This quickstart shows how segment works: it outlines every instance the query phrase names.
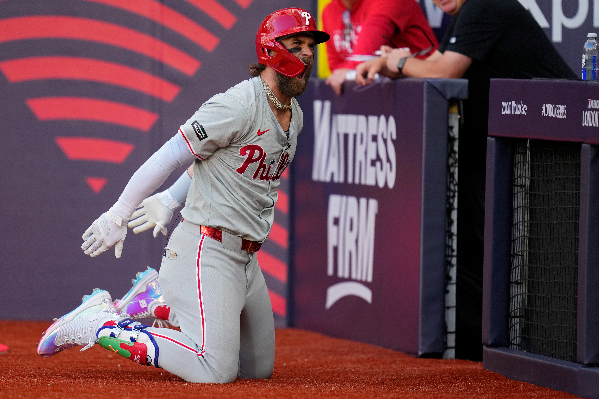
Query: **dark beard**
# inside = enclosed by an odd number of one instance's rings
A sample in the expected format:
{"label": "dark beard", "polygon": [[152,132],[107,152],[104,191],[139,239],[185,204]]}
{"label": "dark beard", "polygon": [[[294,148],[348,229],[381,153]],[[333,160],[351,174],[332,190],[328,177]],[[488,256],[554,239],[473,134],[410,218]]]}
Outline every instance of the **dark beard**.
{"label": "dark beard", "polygon": [[306,89],[311,72],[312,68],[312,64],[309,59],[307,60],[304,59],[303,62],[307,65],[303,74],[304,74],[302,80],[299,80],[295,78],[286,77],[286,76],[279,73],[276,74],[276,80],[277,86],[280,92],[284,95],[290,97],[296,97],[302,94]]}

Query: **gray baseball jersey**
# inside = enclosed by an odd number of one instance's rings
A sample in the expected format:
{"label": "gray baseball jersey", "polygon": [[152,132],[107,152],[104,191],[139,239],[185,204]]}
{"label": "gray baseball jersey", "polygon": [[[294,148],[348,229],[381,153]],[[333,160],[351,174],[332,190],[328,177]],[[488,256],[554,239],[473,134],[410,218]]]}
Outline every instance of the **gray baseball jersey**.
{"label": "gray baseball jersey", "polygon": [[[273,370],[275,353],[275,336],[272,310],[268,290],[257,260],[257,252],[242,250],[242,239],[263,242],[272,228],[280,176],[294,157],[297,137],[302,127],[302,113],[296,101],[292,99],[292,116],[289,132],[283,131],[269,105],[259,77],[243,82],[207,101],[180,129],[189,149],[199,159],[195,162],[193,179],[183,212],[184,220],[173,232],[165,250],[160,270],[159,279],[164,298],[178,318],[181,330],[148,328],[159,348],[158,366],[192,382],[230,382],[238,376],[246,378],[269,378]],[[200,225],[223,230],[219,240],[202,232]]]}
{"label": "gray baseball jersey", "polygon": [[296,100],[292,98],[292,120],[287,134],[282,129],[271,110],[259,76],[242,82],[225,92],[214,96],[203,105],[180,129],[191,151],[200,161],[195,162],[193,181],[181,215],[187,220],[197,224],[219,228],[249,240],[262,242],[267,238],[273,223],[277,191],[282,173],[294,157],[298,134],[302,128],[303,119],[302,112]]}

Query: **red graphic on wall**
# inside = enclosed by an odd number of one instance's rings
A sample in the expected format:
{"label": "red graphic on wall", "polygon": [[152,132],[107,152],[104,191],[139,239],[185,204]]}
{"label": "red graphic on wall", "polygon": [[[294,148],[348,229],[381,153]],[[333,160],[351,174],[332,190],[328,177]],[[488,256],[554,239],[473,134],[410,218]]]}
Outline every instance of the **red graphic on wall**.
{"label": "red graphic on wall", "polygon": [[[68,46],[56,45],[51,55],[28,55],[0,61],[0,71],[10,83],[56,81],[57,95],[46,96],[32,95],[25,102],[37,120],[44,122],[78,121],[112,125],[111,129],[124,129],[147,133],[156,125],[161,115],[147,108],[158,101],[170,104],[181,91],[181,85],[171,81],[178,74],[185,78],[194,76],[202,64],[196,54],[214,51],[220,41],[218,36],[182,12],[155,0],[83,0],[72,3],[72,8],[64,8],[64,13],[78,15],[21,15],[0,19],[0,44],[13,42],[28,43],[50,39],[57,39],[106,45],[147,58],[161,65],[168,73],[150,67],[145,70],[126,65],[118,58],[108,60],[105,52],[102,57],[76,56],[65,50]],[[69,161],[89,161],[122,164],[135,148],[135,144],[124,140],[109,140],[99,137],[62,137],[55,137],[56,143]],[[88,95],[60,95],[61,82],[77,81],[113,86],[139,93],[154,99],[133,104],[118,98],[100,98],[91,88]],[[197,9],[223,28],[231,29],[238,18],[217,0],[186,0],[187,5]],[[167,35],[142,32],[121,23],[123,13],[147,20],[164,30],[185,40],[170,44]],[[109,180],[101,176],[84,176],[85,181],[94,193],[99,193]],[[85,4],[93,4],[111,10],[100,18],[81,14]],[[240,7],[246,8],[253,0],[235,0]]]}
{"label": "red graphic on wall", "polygon": [[[144,152],[163,127],[161,121],[163,109],[177,106],[190,92],[190,87],[198,87],[198,72],[203,65],[223,41],[225,32],[250,22],[241,18],[242,12],[250,6],[253,0],[180,0],[167,3],[157,0],[56,0],[45,2],[29,0],[0,0],[0,45],[4,51],[0,52],[0,82],[18,90],[22,108],[18,120],[24,124],[34,121],[26,132],[36,139],[42,138],[45,145],[56,146],[57,151],[48,151],[42,155],[57,153],[59,159],[42,159],[68,168],[70,173],[56,178],[70,181],[74,179],[92,196],[117,190],[111,184],[111,168],[131,168],[131,163]],[[288,256],[289,172],[282,166],[277,175],[282,180],[275,209],[275,221],[269,239],[258,254],[268,287],[276,323],[286,323],[287,311]]]}

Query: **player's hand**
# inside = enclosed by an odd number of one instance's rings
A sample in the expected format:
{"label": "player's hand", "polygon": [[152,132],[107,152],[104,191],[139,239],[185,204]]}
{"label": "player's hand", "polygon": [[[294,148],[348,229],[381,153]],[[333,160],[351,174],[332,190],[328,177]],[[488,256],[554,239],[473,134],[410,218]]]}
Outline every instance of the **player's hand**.
{"label": "player's hand", "polygon": [[100,216],[86,231],[82,237],[84,241],[81,247],[85,254],[95,257],[114,245],[116,258],[120,258],[122,253],[123,245],[127,231],[126,221],[117,215],[111,210]]}
{"label": "player's hand", "polygon": [[156,237],[160,231],[166,236],[168,231],[166,227],[171,220],[173,215],[173,210],[182,205],[167,191],[156,194],[145,199],[133,214],[132,219],[128,224],[128,228],[133,228],[133,232],[137,234],[154,227],[153,236]]}

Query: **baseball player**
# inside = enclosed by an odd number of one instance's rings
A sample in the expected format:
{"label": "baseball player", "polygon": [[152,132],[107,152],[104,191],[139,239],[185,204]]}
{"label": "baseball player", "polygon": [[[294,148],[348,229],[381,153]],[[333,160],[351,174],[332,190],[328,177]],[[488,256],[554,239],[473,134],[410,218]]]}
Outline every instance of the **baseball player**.
{"label": "baseball player", "polygon": [[303,125],[302,112],[295,98],[306,89],[313,63],[315,45],[329,39],[329,35],[317,29],[314,19],[307,11],[297,8],[288,8],[271,13],[259,27],[256,38],[258,63],[250,66],[251,78],[206,101],[169,141],[148,159],[134,174],[116,203],[96,220],[85,233],[82,248],[87,255],[96,256],[114,245],[117,258],[121,253],[128,223],[139,204],[159,187],[174,169],[193,163],[193,176],[182,213],[184,219],[174,230],[165,249],[160,270],[160,288],[165,300],[176,315],[181,330],[148,327],[117,312],[109,292],[98,289],[84,297],[81,305],[52,324],[45,332],[38,346],[38,353],[43,356],[51,356],[67,348],[85,345],[82,351],[98,343],[105,348],[139,363],[162,368],[190,382],[219,383],[231,382],[236,378],[270,378],[274,364],[274,326],[269,294],[257,260],[257,253],[272,228],[280,176],[294,157],[298,135]]}

